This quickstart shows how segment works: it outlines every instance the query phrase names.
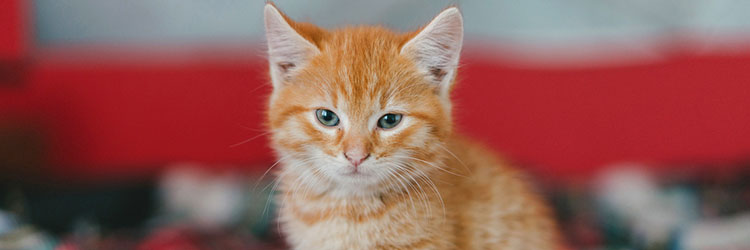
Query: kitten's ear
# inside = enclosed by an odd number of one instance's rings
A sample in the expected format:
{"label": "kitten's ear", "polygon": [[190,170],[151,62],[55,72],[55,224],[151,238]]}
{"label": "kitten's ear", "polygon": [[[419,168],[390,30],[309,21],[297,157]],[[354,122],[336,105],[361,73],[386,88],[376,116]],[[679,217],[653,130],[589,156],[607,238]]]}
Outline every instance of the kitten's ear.
{"label": "kitten's ear", "polygon": [[441,96],[447,96],[453,82],[458,64],[463,38],[463,22],[461,12],[455,7],[450,7],[439,14],[425,27],[415,36],[403,45],[400,53],[413,59],[416,63],[418,67],[426,76],[428,80],[438,86],[438,89]]}
{"label": "kitten's ear", "polygon": [[271,3],[266,3],[264,10],[264,16],[265,30],[267,41],[271,78],[274,88],[278,88],[298,69],[304,66],[310,58],[320,53],[319,49],[313,44],[298,33],[290,24],[283,14]]}

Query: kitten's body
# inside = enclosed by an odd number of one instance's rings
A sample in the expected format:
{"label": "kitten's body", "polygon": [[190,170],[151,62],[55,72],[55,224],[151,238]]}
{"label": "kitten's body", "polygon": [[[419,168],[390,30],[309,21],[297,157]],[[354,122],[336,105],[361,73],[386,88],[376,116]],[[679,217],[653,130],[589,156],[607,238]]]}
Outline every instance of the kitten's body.
{"label": "kitten's body", "polygon": [[[463,32],[460,14],[455,8],[448,9],[417,33],[399,34],[378,27],[360,27],[326,31],[308,24],[296,23],[286,18],[271,5],[267,5],[265,13],[273,87],[267,119],[272,132],[272,145],[280,157],[279,188],[280,222],[290,244],[296,249],[557,249],[559,241],[555,223],[543,202],[532,190],[519,172],[507,166],[485,149],[452,133],[451,107],[449,94],[454,80]],[[340,122],[325,125],[315,114],[320,110],[336,113]],[[397,114],[404,116],[394,127],[382,128],[380,123],[385,114]]]}
{"label": "kitten's body", "polygon": [[[443,172],[437,173],[431,177],[441,196],[440,198],[425,180],[419,180],[420,184],[413,186],[409,192],[388,192],[378,196],[340,198],[327,195],[300,194],[299,187],[294,188],[294,176],[282,181],[280,201],[284,204],[280,213],[290,243],[298,249],[487,249],[534,250],[555,249],[559,248],[555,223],[546,207],[528,185],[522,174],[506,165],[481,147],[463,139],[455,138],[450,140],[448,149],[456,154],[456,158],[447,153],[441,156],[449,167],[459,176]],[[443,201],[445,205],[445,218],[442,209]],[[419,185],[424,189],[424,193],[419,192]]]}

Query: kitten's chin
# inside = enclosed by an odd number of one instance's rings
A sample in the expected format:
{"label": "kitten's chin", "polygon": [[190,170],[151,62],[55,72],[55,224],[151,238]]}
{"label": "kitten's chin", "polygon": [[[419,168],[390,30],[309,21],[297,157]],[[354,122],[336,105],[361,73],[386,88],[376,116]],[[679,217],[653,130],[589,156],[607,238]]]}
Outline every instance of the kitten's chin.
{"label": "kitten's chin", "polygon": [[369,196],[383,192],[382,191],[382,181],[374,175],[358,172],[360,173],[347,173],[337,174],[333,179],[336,187],[330,192],[337,196]]}
{"label": "kitten's chin", "polygon": [[366,174],[359,172],[361,173],[344,173],[338,174],[334,179],[336,183],[342,186],[353,187],[351,186],[358,187],[363,187],[374,186],[379,184],[380,180],[374,176]]}
{"label": "kitten's chin", "polygon": [[342,198],[361,197],[369,197],[376,196],[383,193],[380,188],[374,187],[368,187],[370,188],[362,187],[348,187],[340,186],[339,188],[333,189],[327,193],[332,197]]}

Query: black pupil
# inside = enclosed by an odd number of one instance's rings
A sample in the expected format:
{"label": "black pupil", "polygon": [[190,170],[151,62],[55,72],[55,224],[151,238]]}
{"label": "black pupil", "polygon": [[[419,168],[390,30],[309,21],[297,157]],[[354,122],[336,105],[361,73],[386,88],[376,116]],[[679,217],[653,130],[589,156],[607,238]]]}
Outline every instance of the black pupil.
{"label": "black pupil", "polygon": [[384,123],[388,124],[392,124],[396,122],[396,116],[392,114],[388,114],[383,117]]}
{"label": "black pupil", "polygon": [[324,111],[321,111],[321,118],[326,121],[330,121],[334,119],[332,112],[326,110],[322,110]]}

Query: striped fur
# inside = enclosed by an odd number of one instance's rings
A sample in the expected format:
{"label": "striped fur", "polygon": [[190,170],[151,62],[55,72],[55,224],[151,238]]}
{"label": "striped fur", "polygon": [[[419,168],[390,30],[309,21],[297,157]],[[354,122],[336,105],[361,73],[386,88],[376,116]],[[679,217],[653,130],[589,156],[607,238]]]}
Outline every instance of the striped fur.
{"label": "striped fur", "polygon": [[[510,167],[481,146],[453,133],[449,92],[455,79],[456,65],[449,63],[457,60],[461,37],[439,30],[424,31],[430,27],[456,27],[439,22],[460,22],[460,13],[454,8],[447,9],[426,28],[410,33],[396,33],[381,27],[351,27],[328,31],[306,23],[293,22],[269,3],[265,12],[269,39],[269,62],[274,90],[270,97],[267,118],[272,145],[279,158],[279,167],[276,172],[278,183],[279,222],[290,245],[295,249],[497,249],[532,250],[557,249],[559,245],[558,230],[549,210],[518,171]],[[343,153],[354,144],[371,155],[353,172],[353,168]],[[341,123],[334,127],[323,126],[315,118],[315,109],[329,109],[340,117]],[[425,36],[449,50],[438,49],[404,52],[417,38]],[[387,113],[403,114],[402,122],[391,130],[376,127],[378,118]],[[446,60],[428,60],[431,53],[455,53],[436,55]],[[430,34],[451,35],[446,43]],[[447,80],[435,77],[449,76]]]}

